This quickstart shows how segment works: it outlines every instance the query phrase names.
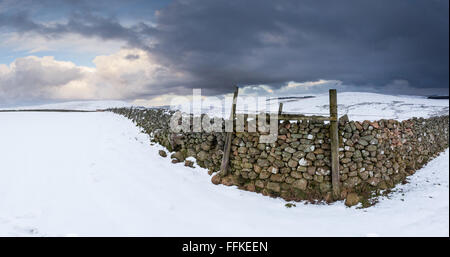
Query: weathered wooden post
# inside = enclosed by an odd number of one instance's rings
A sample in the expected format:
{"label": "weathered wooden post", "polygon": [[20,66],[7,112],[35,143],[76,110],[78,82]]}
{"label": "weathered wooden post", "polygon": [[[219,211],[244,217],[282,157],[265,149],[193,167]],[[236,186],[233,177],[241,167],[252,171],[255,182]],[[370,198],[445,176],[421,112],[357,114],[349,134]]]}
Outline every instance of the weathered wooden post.
{"label": "weathered wooden post", "polygon": [[282,114],[283,104],[284,103],[279,103],[278,115],[281,115]]}
{"label": "weathered wooden post", "polygon": [[332,181],[333,197],[336,200],[340,198],[340,185],[339,162],[339,146],[338,123],[337,100],[336,89],[329,89],[330,115],[330,128],[331,150],[331,169]]}
{"label": "weathered wooden post", "polygon": [[[284,103],[279,103],[278,115],[280,116],[282,114],[283,104]],[[280,117],[278,117],[278,126],[281,122]]]}
{"label": "weathered wooden post", "polygon": [[238,92],[239,89],[236,85],[235,90],[233,97],[232,109],[231,110],[230,119],[233,125],[232,126],[232,131],[226,133],[224,148],[223,157],[219,174],[223,176],[227,175],[229,158],[231,148],[232,136],[234,129],[234,124],[236,109],[237,100]]}

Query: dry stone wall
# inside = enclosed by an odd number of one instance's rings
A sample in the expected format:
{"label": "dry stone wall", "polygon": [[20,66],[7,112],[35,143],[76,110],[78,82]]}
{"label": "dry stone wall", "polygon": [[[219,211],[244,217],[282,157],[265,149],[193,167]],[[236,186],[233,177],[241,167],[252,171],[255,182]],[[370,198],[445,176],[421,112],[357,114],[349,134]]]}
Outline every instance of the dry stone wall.
{"label": "dry stone wall", "polygon": [[[233,134],[228,176],[223,177],[218,175],[211,177],[214,184],[235,185],[242,189],[272,196],[278,196],[288,200],[332,201],[329,125],[322,121],[280,121],[277,142],[270,144],[259,144],[260,133],[251,133],[245,132]],[[341,198],[345,199],[349,195],[361,196],[371,192],[392,188],[447,148],[449,142],[448,133],[449,115],[431,118],[414,118],[400,122],[395,120],[360,121],[349,121],[346,115],[339,119],[339,151],[341,190]],[[173,112],[162,109],[136,109],[123,108],[109,110],[130,118],[147,133],[151,135],[152,140],[166,147],[169,151],[174,152],[171,156],[174,162],[184,162],[188,166],[192,166],[192,162],[186,161],[186,157],[194,157],[199,165],[209,170],[211,174],[220,169],[223,152],[225,133],[195,133],[189,132],[171,133],[168,126]]]}

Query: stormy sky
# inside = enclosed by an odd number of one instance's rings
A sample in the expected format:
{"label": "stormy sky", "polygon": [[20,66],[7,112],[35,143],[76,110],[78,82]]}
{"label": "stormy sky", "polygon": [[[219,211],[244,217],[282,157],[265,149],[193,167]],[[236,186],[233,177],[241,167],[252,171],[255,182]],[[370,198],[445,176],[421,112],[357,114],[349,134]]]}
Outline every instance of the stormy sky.
{"label": "stormy sky", "polygon": [[159,104],[172,96],[190,94],[193,88],[201,88],[204,95],[218,95],[230,92],[236,84],[251,92],[263,94],[319,92],[335,86],[341,90],[351,90],[420,95],[448,94],[449,80],[449,2],[445,0],[413,0],[379,1],[351,0],[339,1],[277,0],[208,1],[192,0],[152,1],[68,1],[0,0],[0,102],[9,103],[96,99],[118,99]]}

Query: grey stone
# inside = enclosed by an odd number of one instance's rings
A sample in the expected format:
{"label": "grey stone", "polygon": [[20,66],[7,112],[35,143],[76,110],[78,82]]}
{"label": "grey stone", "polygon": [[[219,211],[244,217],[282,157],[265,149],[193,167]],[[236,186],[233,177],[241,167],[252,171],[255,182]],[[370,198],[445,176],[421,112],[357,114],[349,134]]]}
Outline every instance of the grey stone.
{"label": "grey stone", "polygon": [[280,184],[275,182],[268,182],[266,188],[272,191],[276,192],[280,192]]}
{"label": "grey stone", "polygon": [[302,179],[297,180],[292,183],[292,185],[293,187],[301,190],[304,191],[306,190],[308,182],[307,181],[307,180],[302,178]]}
{"label": "grey stone", "polygon": [[267,159],[258,159],[257,162],[258,166],[263,167],[268,167],[270,163],[269,162]]}

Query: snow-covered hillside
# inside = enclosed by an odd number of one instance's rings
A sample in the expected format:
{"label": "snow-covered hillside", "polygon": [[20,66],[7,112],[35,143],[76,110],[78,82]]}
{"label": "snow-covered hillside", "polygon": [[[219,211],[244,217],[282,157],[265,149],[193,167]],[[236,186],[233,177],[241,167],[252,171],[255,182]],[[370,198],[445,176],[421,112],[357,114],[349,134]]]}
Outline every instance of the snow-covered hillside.
{"label": "snow-covered hillside", "polygon": [[[372,93],[352,92],[337,93],[338,109],[339,116],[347,114],[351,120],[356,120],[360,121],[367,120],[392,119],[403,120],[415,117],[428,117],[442,115],[448,115],[449,111],[449,101],[445,99],[443,100],[429,99],[419,96],[397,96]],[[278,111],[278,103],[283,102],[283,112],[288,113],[298,113],[308,115],[318,115],[329,116],[329,94],[319,94],[317,95],[296,95],[289,98],[284,98],[280,99],[272,98],[263,99],[262,104],[266,110]],[[202,113],[207,113],[211,115],[223,117],[229,117],[230,109],[230,104],[224,108],[208,98],[205,97],[202,108]],[[237,103],[237,113],[252,113],[257,110],[255,105],[259,100],[251,96],[239,96]],[[182,109],[188,113],[190,103],[175,106],[174,109]]]}
{"label": "snow-covered hillside", "polygon": [[158,236],[333,236],[341,235],[348,236],[449,236],[449,150],[442,154],[410,178],[410,183],[397,187],[398,191],[389,198],[383,199],[375,206],[366,209],[348,208],[340,201],[330,205],[306,205],[298,202],[296,207],[286,209],[284,200],[270,198],[235,188],[212,184],[206,170],[198,167],[194,169],[178,164],[172,164],[169,158],[159,157],[158,152],[162,147],[149,145],[149,138],[124,117],[110,113],[0,113],[0,235],[5,236],[98,236],[102,235],[111,236],[139,235]]}
{"label": "snow-covered hillside", "polygon": [[75,101],[56,103],[37,105],[25,106],[21,106],[5,108],[0,108],[0,110],[6,110],[10,109],[21,110],[44,109],[55,109],[78,110],[85,110],[94,111],[100,109],[128,107],[134,106],[133,105],[124,101],[107,101],[103,100],[101,101]]}
{"label": "snow-covered hillside", "polygon": [[[367,120],[390,119],[404,120],[414,117],[428,117],[440,115],[448,115],[449,111],[449,100],[444,100],[428,99],[424,97],[406,96],[395,96],[371,93],[353,92],[346,92],[342,93],[338,93],[338,111],[339,115],[347,114],[351,120]],[[318,95],[314,98],[310,98],[293,101],[285,100],[282,108],[288,112],[301,113],[305,113],[329,115],[328,94],[323,95]]]}
{"label": "snow-covered hillside", "polygon": [[[449,111],[449,100],[426,99],[426,97],[414,96],[396,96],[371,93],[353,92],[343,92],[338,94],[338,111],[340,116],[348,113],[350,119],[363,121],[361,120],[395,119],[402,120],[414,117],[427,117],[439,115],[448,115]],[[268,104],[272,103],[272,110],[278,110],[278,102],[284,102],[283,110],[287,113],[301,113],[307,115],[329,115],[328,98],[328,94],[320,94],[310,98],[300,99],[306,95],[295,95],[293,99],[281,99],[275,103],[275,101],[267,101]],[[91,110],[137,106],[131,103],[123,101],[74,101],[42,105],[28,106],[23,106],[11,108],[0,108],[0,110],[11,109],[60,109],[83,110]],[[204,105],[202,109],[203,113],[209,112],[216,116],[229,117],[230,107],[210,102],[207,96],[203,101]],[[249,96],[239,96],[237,106],[237,112],[246,113],[256,110],[244,105],[255,102],[255,98],[246,98]],[[180,106],[172,106],[175,110],[183,107],[189,106],[189,102]]]}

